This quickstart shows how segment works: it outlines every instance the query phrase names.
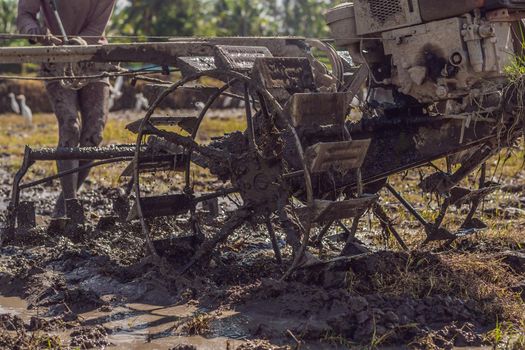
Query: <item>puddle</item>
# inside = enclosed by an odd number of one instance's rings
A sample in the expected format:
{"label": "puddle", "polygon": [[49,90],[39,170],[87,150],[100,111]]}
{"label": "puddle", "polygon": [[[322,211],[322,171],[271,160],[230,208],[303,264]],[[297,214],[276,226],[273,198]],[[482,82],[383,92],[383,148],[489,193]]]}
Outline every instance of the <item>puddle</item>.
{"label": "puddle", "polygon": [[7,297],[0,295],[0,314],[8,314],[20,316],[23,320],[29,319],[33,314],[31,311],[27,310],[28,305],[27,302],[20,298],[16,297]]}
{"label": "puddle", "polygon": [[200,350],[226,349],[240,345],[244,342],[239,338],[241,331],[234,326],[230,327],[228,320],[231,318],[235,319],[235,313],[224,313],[210,323],[211,330],[209,338],[198,336],[179,336],[173,334],[183,321],[193,317],[195,313],[199,311],[197,307],[185,305],[175,306],[159,306],[139,304],[130,304],[123,307],[115,308],[110,314],[97,311],[86,313],[81,315],[84,324],[89,325],[101,324],[110,331],[109,341],[116,346],[111,349],[168,349],[180,344],[188,344],[195,345]]}

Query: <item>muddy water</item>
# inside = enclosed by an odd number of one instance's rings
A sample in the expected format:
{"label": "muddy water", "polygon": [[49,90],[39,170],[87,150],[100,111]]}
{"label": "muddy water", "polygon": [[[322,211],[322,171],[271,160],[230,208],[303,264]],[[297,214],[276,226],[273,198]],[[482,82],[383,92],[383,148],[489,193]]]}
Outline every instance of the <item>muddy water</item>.
{"label": "muddy water", "polygon": [[27,303],[23,300],[17,297],[5,297],[0,295],[0,314],[10,314],[19,316],[23,318],[30,318],[33,314],[27,310]]}
{"label": "muddy water", "polygon": [[115,344],[115,349],[167,349],[179,344],[189,344],[194,345],[199,349],[226,349],[240,345],[243,341],[236,339],[231,339],[230,334],[234,333],[235,327],[230,327],[224,320],[231,317],[234,313],[226,313],[219,316],[210,325],[211,330],[209,337],[193,336],[177,336],[173,334],[181,320],[193,317],[198,310],[195,306],[184,305],[168,307],[139,304],[130,304],[125,307],[113,310],[110,315],[97,312],[83,315],[89,320],[95,320],[105,318],[104,326],[113,331],[109,339],[111,343]]}
{"label": "muddy water", "polygon": [[[79,315],[82,325],[103,325],[109,332],[109,340],[113,345],[110,349],[123,350],[127,349],[132,350],[164,350],[180,344],[189,344],[194,345],[200,350],[216,350],[234,348],[242,344],[242,340],[229,338],[227,334],[236,328],[225,323],[224,318],[233,316],[233,313],[225,313],[212,322],[211,326],[212,330],[209,337],[197,336],[181,336],[173,335],[179,321],[193,316],[198,311],[196,307],[186,305],[169,307],[140,304],[131,304],[114,309],[110,312],[95,311]],[[27,309],[27,303],[20,298],[0,296],[0,314],[8,314],[20,316],[26,322],[37,313]],[[63,333],[56,333],[65,343],[69,342],[68,335]]]}

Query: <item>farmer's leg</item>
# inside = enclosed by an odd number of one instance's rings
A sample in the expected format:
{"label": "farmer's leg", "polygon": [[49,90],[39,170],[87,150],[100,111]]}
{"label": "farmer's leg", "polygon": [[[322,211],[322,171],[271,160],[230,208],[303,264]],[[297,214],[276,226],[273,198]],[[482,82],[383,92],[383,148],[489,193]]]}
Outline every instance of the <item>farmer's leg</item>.
{"label": "farmer's leg", "polygon": [[[58,147],[78,147],[80,140],[80,125],[78,111],[78,96],[76,91],[63,88],[59,83],[51,83],[46,86],[49,98],[58,122],[59,130],[59,134]],[[61,178],[62,192],[55,208],[54,217],[65,216],[65,203],[64,199],[71,199],[76,198],[77,182],[77,174],[73,174]],[[72,160],[57,161],[58,172],[63,172],[74,168],[78,166],[78,161]]]}
{"label": "farmer's leg", "polygon": [[[79,102],[81,114],[82,125],[80,139],[80,147],[92,147],[99,146],[103,139],[103,133],[109,112],[109,84],[98,82],[87,85],[79,91]],[[90,168],[79,173],[78,178],[78,184],[79,188],[89,175]],[[81,162],[82,166],[90,162]]]}

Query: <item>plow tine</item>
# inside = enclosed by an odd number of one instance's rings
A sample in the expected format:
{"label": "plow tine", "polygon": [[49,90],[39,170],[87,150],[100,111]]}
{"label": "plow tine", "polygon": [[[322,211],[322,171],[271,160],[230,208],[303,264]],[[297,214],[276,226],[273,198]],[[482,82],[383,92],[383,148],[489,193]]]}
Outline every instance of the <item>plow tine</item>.
{"label": "plow tine", "polygon": [[378,204],[376,206],[375,204],[373,211],[376,216],[379,220],[384,229],[391,233],[397,241],[400,246],[401,246],[403,250],[407,251],[408,247],[397,231],[393,225],[391,220],[388,216],[383,207]]}
{"label": "plow tine", "polygon": [[399,192],[391,185],[387,183],[386,186],[387,190],[412,214],[424,227],[428,227],[430,225],[429,224],[409,202],[405,200]]}
{"label": "plow tine", "polygon": [[280,249],[275,232],[272,225],[270,217],[266,217],[265,224],[270,237],[276,260],[280,266],[283,262],[282,257]]}
{"label": "plow tine", "polygon": [[[362,216],[356,216],[353,220],[351,229],[349,230],[346,242],[344,247],[341,253],[341,256],[351,255],[355,255],[351,252],[352,248],[356,246],[356,235],[359,225],[360,220]],[[359,248],[360,251],[357,255],[365,252],[360,249]],[[340,224],[344,226],[342,223]]]}
{"label": "plow tine", "polygon": [[246,209],[241,208],[233,214],[231,218],[226,221],[220,230],[212,239],[205,241],[197,251],[189,263],[183,267],[179,273],[180,276],[186,273],[194,266],[210,259],[213,252],[217,245],[223,242],[250,217],[250,212]]}
{"label": "plow tine", "polygon": [[321,248],[322,246],[322,242],[324,238],[334,223],[333,221],[325,225],[324,226],[316,238],[314,242],[314,244],[319,245]]}

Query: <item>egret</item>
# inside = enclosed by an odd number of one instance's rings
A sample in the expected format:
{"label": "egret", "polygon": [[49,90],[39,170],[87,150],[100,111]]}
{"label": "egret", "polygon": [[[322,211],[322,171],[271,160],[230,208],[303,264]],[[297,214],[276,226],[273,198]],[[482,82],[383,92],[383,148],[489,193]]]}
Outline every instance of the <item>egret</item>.
{"label": "egret", "polygon": [[116,97],[116,99],[119,99],[122,95],[122,89],[124,82],[124,77],[122,76],[118,76],[116,79],[115,84],[111,87],[111,91]]}
{"label": "egret", "polygon": [[147,98],[146,97],[145,98],[143,93],[138,93],[134,96],[136,97],[135,107],[135,111],[138,112],[149,108],[149,102]]}
{"label": "egret", "polygon": [[113,108],[115,103],[115,95],[111,94],[109,97],[108,102],[108,109],[110,112]]}
{"label": "egret", "polygon": [[20,95],[16,98],[20,101],[20,107],[21,113],[25,120],[28,125],[32,125],[33,114],[30,108],[26,103],[26,98],[24,95]]}
{"label": "egret", "polygon": [[196,101],[195,106],[199,111],[201,111],[205,108],[205,104],[202,102],[197,102]]}
{"label": "egret", "polygon": [[19,114],[21,113],[19,104],[18,103],[16,100],[15,95],[14,93],[9,93],[8,95],[10,99],[11,104],[11,108],[14,113]]}
{"label": "egret", "polygon": [[110,94],[108,102],[109,110],[111,111],[115,105],[115,101],[120,99],[123,95],[122,88],[124,83],[124,79],[122,76],[118,76],[116,80],[114,85],[110,86]]}

